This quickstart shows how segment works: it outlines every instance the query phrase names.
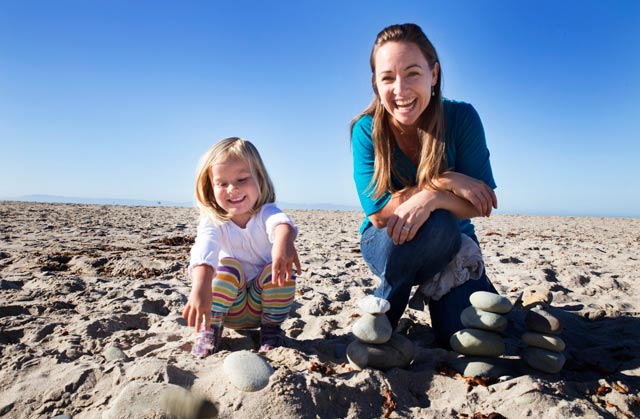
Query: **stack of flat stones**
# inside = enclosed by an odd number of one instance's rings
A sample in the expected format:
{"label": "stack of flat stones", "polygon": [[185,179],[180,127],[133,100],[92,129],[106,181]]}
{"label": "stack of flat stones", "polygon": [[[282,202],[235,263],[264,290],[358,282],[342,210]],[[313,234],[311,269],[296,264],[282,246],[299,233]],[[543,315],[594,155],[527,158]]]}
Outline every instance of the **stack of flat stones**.
{"label": "stack of flat stones", "polygon": [[522,341],[526,345],[522,353],[522,358],[528,365],[537,370],[548,373],[558,373],[563,367],[566,359],[562,352],[565,348],[565,342],[558,336],[562,331],[562,326],[560,321],[548,311],[552,296],[547,288],[540,286],[532,286],[526,288],[519,300],[523,308],[528,310],[525,316],[525,324],[528,331],[522,335]]}
{"label": "stack of flat stones", "polygon": [[405,368],[412,362],[414,355],[413,343],[406,337],[394,332],[390,323],[385,313],[390,309],[389,301],[373,296],[368,296],[359,301],[359,307],[362,313],[358,320],[353,324],[352,331],[357,340],[348,345],[346,355],[351,365],[357,369],[363,369],[369,367],[385,371],[395,367]]}
{"label": "stack of flat stones", "polygon": [[470,296],[471,306],[467,307],[460,315],[460,319],[465,328],[453,334],[450,339],[451,348],[460,354],[474,356],[497,357],[505,353],[505,343],[500,333],[506,330],[508,322],[505,316],[513,308],[513,304],[505,297],[490,292],[478,291]]}

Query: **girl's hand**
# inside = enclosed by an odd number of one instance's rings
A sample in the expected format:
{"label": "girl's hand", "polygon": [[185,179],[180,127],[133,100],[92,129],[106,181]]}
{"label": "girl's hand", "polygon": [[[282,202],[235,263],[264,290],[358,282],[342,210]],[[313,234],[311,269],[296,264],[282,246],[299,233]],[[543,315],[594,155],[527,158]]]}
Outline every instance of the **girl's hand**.
{"label": "girl's hand", "polygon": [[209,330],[211,324],[212,284],[213,275],[214,271],[212,267],[207,265],[199,265],[192,268],[191,275],[193,283],[190,295],[186,306],[181,316],[186,319],[188,327],[195,326],[196,332],[200,332],[204,326],[204,330]]}
{"label": "girl's hand", "polygon": [[474,206],[481,216],[489,217],[493,208],[497,208],[497,198],[494,191],[482,181],[473,178],[460,173],[450,171],[442,174],[441,177],[434,182],[439,189],[453,192],[456,195],[467,200]]}
{"label": "girl's hand", "polygon": [[294,243],[296,232],[289,224],[280,224],[275,227],[275,238],[272,249],[272,283],[282,287],[286,281],[292,281],[293,266],[295,265],[298,275],[301,271],[299,258]]}
{"label": "girl's hand", "polygon": [[412,240],[419,229],[428,219],[431,213],[438,208],[437,204],[437,200],[441,192],[432,190],[425,189],[416,193],[396,208],[388,220],[387,227],[387,234],[391,237],[394,244],[398,245]]}

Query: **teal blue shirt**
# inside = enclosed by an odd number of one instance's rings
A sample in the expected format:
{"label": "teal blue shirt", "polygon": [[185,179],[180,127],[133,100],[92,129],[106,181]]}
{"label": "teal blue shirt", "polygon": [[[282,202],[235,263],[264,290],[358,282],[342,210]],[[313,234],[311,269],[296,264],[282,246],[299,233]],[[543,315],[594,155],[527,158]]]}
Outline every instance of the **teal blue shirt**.
{"label": "teal blue shirt", "polygon": [[[492,188],[496,188],[489,159],[490,155],[486,142],[484,130],[479,116],[473,106],[467,103],[444,99],[446,153],[448,169],[458,172],[482,181]],[[372,117],[364,114],[354,125],[352,131],[352,148],[354,167],[354,178],[361,205],[367,217],[381,210],[391,198],[391,194],[387,192],[380,197],[375,199],[370,195],[372,190],[370,186],[374,171],[374,147],[372,139]],[[394,166],[398,168],[403,176],[412,180],[415,186],[417,169],[399,148],[395,147],[392,157]],[[459,221],[461,232],[468,235],[474,235],[474,227],[468,218]],[[360,229],[361,234],[372,223],[366,217]],[[396,187],[401,188],[400,180],[393,177],[392,181]]]}

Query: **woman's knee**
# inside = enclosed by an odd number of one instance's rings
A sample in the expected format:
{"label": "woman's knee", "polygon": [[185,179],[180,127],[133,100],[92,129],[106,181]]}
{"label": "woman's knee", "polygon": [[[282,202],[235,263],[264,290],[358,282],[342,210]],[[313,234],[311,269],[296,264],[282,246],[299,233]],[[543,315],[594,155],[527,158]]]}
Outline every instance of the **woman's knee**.
{"label": "woman's knee", "polygon": [[425,224],[421,229],[425,231],[430,239],[436,241],[441,244],[445,243],[449,244],[449,247],[459,247],[460,243],[460,233],[458,221],[448,210],[438,209],[432,213]]}
{"label": "woman's knee", "polygon": [[402,258],[411,258],[428,256],[434,259],[445,259],[449,260],[459,251],[461,240],[457,219],[448,211],[439,209],[433,212],[427,221],[418,231],[415,237],[410,241],[393,249],[395,256]]}

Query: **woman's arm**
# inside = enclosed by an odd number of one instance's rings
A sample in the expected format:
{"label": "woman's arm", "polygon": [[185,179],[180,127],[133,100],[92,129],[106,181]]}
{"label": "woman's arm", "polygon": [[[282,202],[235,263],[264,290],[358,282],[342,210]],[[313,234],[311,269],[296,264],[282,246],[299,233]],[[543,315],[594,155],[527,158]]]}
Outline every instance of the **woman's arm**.
{"label": "woman's arm", "polygon": [[453,194],[470,202],[476,209],[478,214],[474,216],[490,216],[492,209],[497,207],[497,198],[494,191],[484,182],[458,172],[449,171],[442,174],[438,179],[434,180],[434,184],[439,190],[452,192]]}
{"label": "woman's arm", "polygon": [[368,217],[377,228],[387,227],[388,234],[396,244],[401,244],[413,239],[418,230],[428,219],[431,213],[437,209],[444,209],[450,211],[456,218],[463,219],[475,217],[480,215],[479,211],[468,201],[448,191],[435,190],[412,187],[395,194],[381,210]]}

